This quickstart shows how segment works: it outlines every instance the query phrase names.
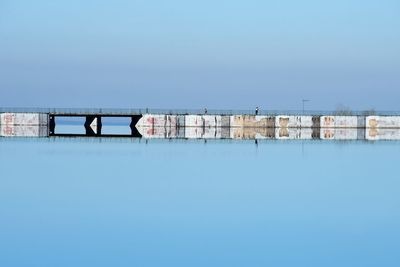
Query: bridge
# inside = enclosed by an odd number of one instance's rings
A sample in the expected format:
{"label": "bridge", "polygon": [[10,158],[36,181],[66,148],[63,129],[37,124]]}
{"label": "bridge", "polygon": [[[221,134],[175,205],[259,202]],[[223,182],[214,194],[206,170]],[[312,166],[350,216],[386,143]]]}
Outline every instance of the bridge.
{"label": "bridge", "polygon": [[[400,140],[400,114],[396,112],[376,112],[372,113],[360,112],[346,113],[309,111],[305,112],[291,111],[259,111],[256,116],[255,111],[207,110],[160,110],[138,109],[0,109],[0,136],[29,136],[54,137],[58,136],[79,137],[121,137],[132,138],[201,139],[286,139],[363,140]],[[103,133],[104,120],[109,120],[110,118],[123,119],[124,124],[120,126],[129,127],[129,133]],[[62,121],[77,118],[82,125],[82,132],[76,133],[59,131]]]}

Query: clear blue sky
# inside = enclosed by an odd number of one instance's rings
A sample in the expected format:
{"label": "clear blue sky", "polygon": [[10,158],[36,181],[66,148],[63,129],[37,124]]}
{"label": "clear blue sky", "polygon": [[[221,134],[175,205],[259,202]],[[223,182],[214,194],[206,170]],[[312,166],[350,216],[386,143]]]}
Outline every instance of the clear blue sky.
{"label": "clear blue sky", "polygon": [[256,106],[273,109],[300,109],[302,98],[312,99],[307,105],[312,109],[334,109],[340,104],[356,109],[372,108],[394,110],[400,109],[400,4],[399,0],[365,1],[344,0],[332,1],[289,0],[283,1],[210,1],[157,0],[129,1],[35,1],[1,0],[0,8],[0,106],[61,107],[141,107],[164,108],[201,108],[244,109]]}

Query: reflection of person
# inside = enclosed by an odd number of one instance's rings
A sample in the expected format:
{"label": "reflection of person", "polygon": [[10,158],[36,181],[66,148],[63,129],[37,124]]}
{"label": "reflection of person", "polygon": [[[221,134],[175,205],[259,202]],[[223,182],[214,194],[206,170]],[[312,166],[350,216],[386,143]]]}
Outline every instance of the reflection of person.
{"label": "reflection of person", "polygon": [[255,110],[255,115],[258,115],[259,111],[259,107],[257,106]]}

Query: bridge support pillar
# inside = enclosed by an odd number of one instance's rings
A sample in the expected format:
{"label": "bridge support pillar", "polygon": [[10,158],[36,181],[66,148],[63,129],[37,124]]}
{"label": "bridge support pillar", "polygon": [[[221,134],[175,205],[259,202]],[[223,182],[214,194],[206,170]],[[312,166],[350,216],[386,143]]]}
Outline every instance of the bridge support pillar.
{"label": "bridge support pillar", "polygon": [[141,135],[136,127],[137,122],[139,121],[142,116],[143,115],[135,115],[131,116],[131,121],[130,125],[131,133],[132,137],[142,137],[142,135]]}
{"label": "bridge support pillar", "polygon": [[87,115],[86,118],[84,126],[86,131],[86,135],[91,136],[97,136],[101,135],[101,131],[102,125],[101,116],[99,115]]}
{"label": "bridge support pillar", "polygon": [[53,115],[49,115],[49,135],[51,135],[55,134],[55,128],[56,124],[55,121],[55,117]]}

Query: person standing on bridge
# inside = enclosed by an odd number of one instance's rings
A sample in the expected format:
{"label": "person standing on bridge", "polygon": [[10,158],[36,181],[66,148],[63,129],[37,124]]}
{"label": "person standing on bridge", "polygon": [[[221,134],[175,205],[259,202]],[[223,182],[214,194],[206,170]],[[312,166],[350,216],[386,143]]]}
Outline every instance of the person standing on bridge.
{"label": "person standing on bridge", "polygon": [[257,106],[255,110],[255,115],[258,115],[259,111],[259,107]]}

